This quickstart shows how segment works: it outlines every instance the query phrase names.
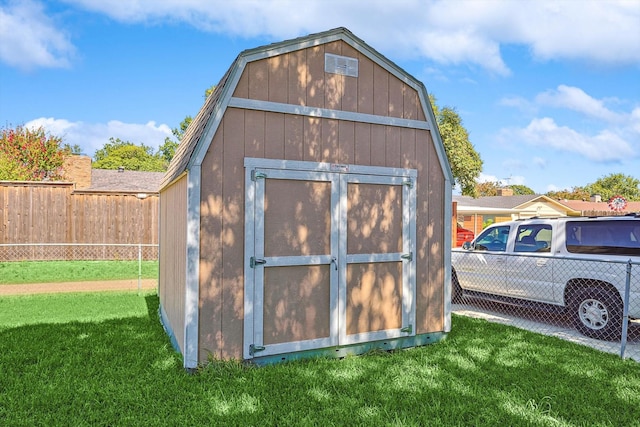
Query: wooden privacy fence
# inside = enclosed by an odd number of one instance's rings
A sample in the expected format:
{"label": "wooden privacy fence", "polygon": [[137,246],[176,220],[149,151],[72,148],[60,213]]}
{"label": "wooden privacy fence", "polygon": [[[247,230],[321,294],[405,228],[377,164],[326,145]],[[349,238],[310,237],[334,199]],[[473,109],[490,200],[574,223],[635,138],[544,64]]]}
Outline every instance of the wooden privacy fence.
{"label": "wooden privacy fence", "polygon": [[120,244],[158,244],[159,197],[154,193],[128,193],[80,191],[74,191],[72,183],[58,182],[13,182],[1,181],[0,186],[0,244],[53,243]]}

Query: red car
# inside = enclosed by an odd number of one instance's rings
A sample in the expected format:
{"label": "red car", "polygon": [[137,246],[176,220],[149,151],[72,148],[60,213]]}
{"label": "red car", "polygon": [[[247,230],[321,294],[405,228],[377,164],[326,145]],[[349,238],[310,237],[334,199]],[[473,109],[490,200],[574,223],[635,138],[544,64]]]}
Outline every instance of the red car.
{"label": "red car", "polygon": [[474,239],[474,233],[471,231],[462,227],[459,225],[457,225],[456,244],[455,246],[458,247],[462,246],[464,242],[471,241]]}

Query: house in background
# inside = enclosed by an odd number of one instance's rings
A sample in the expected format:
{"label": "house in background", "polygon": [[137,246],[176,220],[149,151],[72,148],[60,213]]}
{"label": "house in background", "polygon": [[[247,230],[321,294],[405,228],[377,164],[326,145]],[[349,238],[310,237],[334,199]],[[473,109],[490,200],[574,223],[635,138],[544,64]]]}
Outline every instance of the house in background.
{"label": "house in background", "polygon": [[504,188],[499,190],[499,195],[486,197],[475,198],[467,196],[454,195],[452,199],[456,204],[456,217],[459,224],[465,228],[471,230],[476,235],[488,225],[493,223],[536,217],[589,216],[600,215],[622,215],[629,213],[640,212],[640,202],[627,202],[626,208],[619,212],[612,210],[607,203],[600,200],[598,196],[593,196],[591,201],[567,200],[555,200],[544,195],[513,195],[512,189]]}

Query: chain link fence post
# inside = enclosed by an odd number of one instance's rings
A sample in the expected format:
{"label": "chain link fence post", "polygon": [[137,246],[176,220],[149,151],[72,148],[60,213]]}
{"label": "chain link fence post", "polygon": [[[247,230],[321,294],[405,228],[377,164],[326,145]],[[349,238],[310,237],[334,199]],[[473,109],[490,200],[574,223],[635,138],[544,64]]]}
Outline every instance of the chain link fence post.
{"label": "chain link fence post", "polygon": [[621,340],[620,357],[624,359],[628,336],[629,314],[629,305],[631,281],[632,264],[632,260],[631,259],[627,262],[626,271],[626,279],[624,296],[623,307],[623,312],[622,333]]}

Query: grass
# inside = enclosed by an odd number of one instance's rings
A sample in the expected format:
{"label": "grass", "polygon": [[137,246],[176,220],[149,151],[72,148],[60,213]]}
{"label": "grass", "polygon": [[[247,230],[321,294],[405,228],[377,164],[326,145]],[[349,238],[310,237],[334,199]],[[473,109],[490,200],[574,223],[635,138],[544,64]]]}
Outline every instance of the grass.
{"label": "grass", "polygon": [[[138,278],[138,261],[21,261],[19,262],[0,262],[0,284],[51,283],[82,281],[98,281],[131,279]],[[158,274],[158,261],[142,261],[142,279],[156,279]]]}
{"label": "grass", "polygon": [[173,351],[157,317],[158,297],[154,294],[139,296],[134,293],[95,293],[87,294],[44,295],[0,298],[0,425],[22,426],[43,425],[105,426],[190,425],[330,426],[335,425],[467,426],[471,425],[550,426],[640,426],[640,364],[557,339],[481,320],[453,316],[453,330],[444,341],[416,349],[393,352],[376,352],[355,358],[306,360],[259,368],[245,366],[237,362],[214,361],[191,376],[183,370],[180,356]]}

